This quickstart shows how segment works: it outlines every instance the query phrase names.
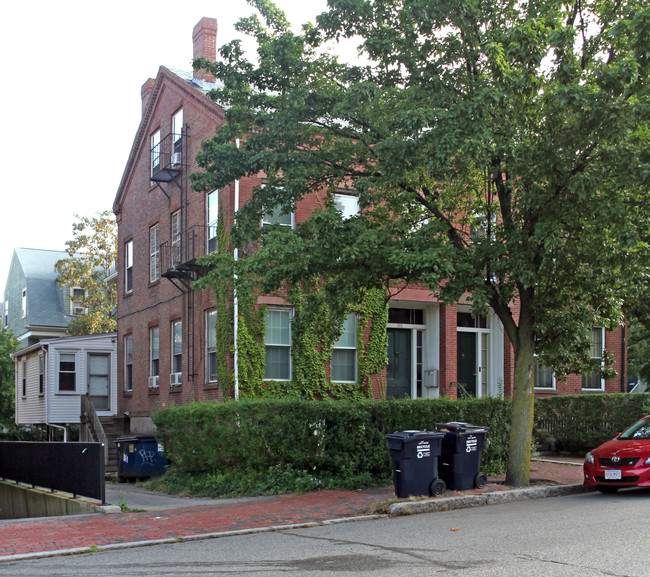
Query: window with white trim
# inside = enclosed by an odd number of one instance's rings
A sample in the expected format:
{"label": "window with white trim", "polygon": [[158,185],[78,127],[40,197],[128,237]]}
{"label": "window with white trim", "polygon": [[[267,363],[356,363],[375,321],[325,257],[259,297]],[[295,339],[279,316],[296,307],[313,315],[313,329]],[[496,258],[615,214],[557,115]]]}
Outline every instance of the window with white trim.
{"label": "window with white trim", "polygon": [[133,239],[125,243],[124,252],[124,260],[125,286],[125,293],[131,293],[133,289]]}
{"label": "window with white trim", "polygon": [[555,376],[553,370],[540,362],[539,362],[537,357],[535,354],[534,363],[534,387],[536,388],[554,390],[556,385]]}
{"label": "window with white trim", "polygon": [[86,297],[86,290],[80,287],[72,287],[70,290],[70,314],[75,316],[80,315],[86,314],[87,310],[84,306],[84,301]]}
{"label": "window with white trim", "polygon": [[217,313],[216,309],[211,309],[206,312],[206,381],[210,383],[217,382],[218,378],[217,373],[216,332],[216,321]]}
{"label": "window with white trim", "polygon": [[68,353],[60,352],[58,358],[59,362],[58,369],[58,380],[59,384],[58,388],[59,392],[76,392],[76,353]]}
{"label": "window with white trim", "polygon": [[27,314],[27,288],[22,289],[22,317],[25,318]]}
{"label": "window with white trim", "polygon": [[[605,329],[601,327],[593,327],[591,331],[591,340],[590,355],[592,359],[599,359],[602,365],[602,362],[604,350],[605,334]],[[603,390],[605,381],[602,378],[600,372],[596,370],[582,375],[582,389],[589,390]]]}
{"label": "window with white trim", "polygon": [[3,311],[3,326],[4,328],[8,328],[8,316],[9,302],[5,300]]}
{"label": "window with white trim", "polygon": [[38,391],[39,396],[44,395],[45,377],[45,360],[43,352],[39,352],[38,358],[39,362],[39,393]]}
{"label": "window with white trim", "polygon": [[153,388],[157,387],[159,383],[159,326],[149,328],[149,350],[150,354],[149,379],[149,386]]}
{"label": "window with white trim", "polygon": [[181,160],[182,148],[183,113],[182,107],[172,116],[172,137],[173,141],[172,152],[175,155],[172,159],[172,164],[180,164]]}
{"label": "window with white trim", "polygon": [[158,238],[159,226],[160,225],[156,224],[151,226],[149,230],[150,252],[150,284],[158,281],[160,277],[160,255]]}
{"label": "window with white trim", "polygon": [[330,380],[333,382],[353,383],[357,381],[357,322],[356,315],[352,313],[347,315],[343,325],[343,331],[341,335],[333,345],[332,356],[330,366]]}
{"label": "window with white trim", "polygon": [[160,130],[156,130],[151,136],[150,142],[151,144],[151,167],[150,174],[152,178],[159,172],[161,167],[160,162],[161,162],[160,153],[160,145],[161,135]]}
{"label": "window with white trim", "polygon": [[335,193],[333,196],[333,202],[336,210],[340,212],[344,220],[345,220],[360,213],[360,208],[358,196],[349,194]]}
{"label": "window with white trim", "polygon": [[178,374],[182,373],[182,320],[177,320],[172,322],[171,326],[172,350],[172,359],[171,372],[174,374]]}
{"label": "window with white trim", "polygon": [[207,230],[207,245],[206,249],[208,254],[215,253],[217,249],[218,239],[217,241],[218,211],[218,191],[214,190],[206,195],[206,208]]}
{"label": "window with white trim", "polygon": [[175,266],[181,263],[181,210],[178,210],[171,214],[171,240],[172,264]]}
{"label": "window with white trim", "polygon": [[27,362],[24,358],[21,362],[21,371],[22,397],[27,397]]}
{"label": "window with white trim", "polygon": [[269,226],[276,223],[282,226],[285,226],[293,228],[294,224],[294,213],[283,214],[282,207],[278,206],[263,215],[262,220],[262,226]]}
{"label": "window with white trim", "polygon": [[132,338],[132,334],[128,334],[124,336],[124,389],[129,392],[133,390],[133,364],[132,347],[133,343]]}
{"label": "window with white trim", "polygon": [[265,348],[266,352],[265,365],[265,379],[272,380],[286,381],[291,380],[291,321],[292,313],[291,309],[285,308],[277,308],[269,307],[266,317]]}

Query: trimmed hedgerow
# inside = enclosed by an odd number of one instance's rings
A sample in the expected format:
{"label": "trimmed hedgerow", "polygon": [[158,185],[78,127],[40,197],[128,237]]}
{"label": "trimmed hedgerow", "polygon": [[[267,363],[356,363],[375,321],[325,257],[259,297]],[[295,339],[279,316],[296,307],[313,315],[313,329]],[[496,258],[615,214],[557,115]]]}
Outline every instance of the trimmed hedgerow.
{"label": "trimmed hedgerow", "polygon": [[403,430],[433,430],[437,422],[464,421],[490,428],[489,442],[482,454],[482,470],[491,474],[503,472],[506,461],[510,416],[510,402],[488,398],[463,401],[442,400],[364,401],[257,400],[222,403],[196,403],[159,410],[154,416],[159,439],[165,445],[172,467],[168,477],[171,484],[192,485],[191,492],[206,494],[276,493],[327,487],[359,488],[391,481],[392,465],[386,442],[386,434]]}

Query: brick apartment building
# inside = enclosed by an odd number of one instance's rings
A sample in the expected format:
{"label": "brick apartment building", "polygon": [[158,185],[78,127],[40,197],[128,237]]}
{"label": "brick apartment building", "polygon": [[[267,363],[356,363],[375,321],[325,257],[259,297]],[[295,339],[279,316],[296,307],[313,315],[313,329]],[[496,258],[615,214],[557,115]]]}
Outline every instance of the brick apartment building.
{"label": "brick apartment building", "polygon": [[[215,81],[203,71],[188,73],[161,67],[155,80],[150,78],[142,87],[142,117],[113,207],[118,222],[118,383],[120,412],[126,415],[131,433],[149,433],[153,429],[149,415],[157,408],[199,400],[222,400],[215,362],[215,299],[211,289],[196,290],[191,285],[202,273],[195,259],[217,249],[217,210],[221,211],[219,226],[232,226],[235,210],[249,199],[255,186],[263,184],[263,175],[244,179],[216,192],[200,193],[191,190],[186,176],[197,168],[193,162],[202,141],[210,138],[224,121],[223,110],[205,95]],[[509,395],[512,390],[514,361],[512,349],[497,316],[473,317],[467,300],[448,307],[436,301],[426,287],[405,287],[390,303],[388,323],[388,367],[371,379],[373,397],[381,396],[377,382],[385,382],[385,396],[420,398]],[[605,348],[613,352],[619,377],[606,382],[595,375],[570,375],[565,382],[556,382],[551,372],[540,366],[536,371],[536,395],[625,391],[625,347],[623,327],[611,333],[595,327],[592,337],[592,355],[601,357]],[[291,304],[279,296],[268,296],[257,299],[268,306],[265,381],[291,381]],[[355,317],[349,317],[327,373],[332,382],[354,383],[359,377],[356,368],[358,355]],[[216,58],[217,20],[204,17],[193,30],[194,57]],[[318,204],[315,197],[307,196],[292,215],[269,214],[267,220],[290,226],[305,220]],[[345,215],[359,210],[355,196],[343,194],[334,200]]]}

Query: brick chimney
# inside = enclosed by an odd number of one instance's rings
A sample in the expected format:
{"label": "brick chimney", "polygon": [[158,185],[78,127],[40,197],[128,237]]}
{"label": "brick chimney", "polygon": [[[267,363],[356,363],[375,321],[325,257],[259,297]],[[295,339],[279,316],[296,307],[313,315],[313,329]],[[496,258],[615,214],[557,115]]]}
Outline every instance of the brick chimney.
{"label": "brick chimney", "polygon": [[143,84],[141,90],[142,107],[142,111],[143,117],[149,103],[155,82],[155,80],[150,78]]}
{"label": "brick chimney", "polygon": [[[202,57],[213,62],[216,61],[216,56],[217,48],[216,41],[218,25],[217,20],[213,18],[203,17],[193,29],[193,59]],[[199,81],[204,80],[208,82],[215,82],[215,77],[203,70],[194,71],[194,79]]]}

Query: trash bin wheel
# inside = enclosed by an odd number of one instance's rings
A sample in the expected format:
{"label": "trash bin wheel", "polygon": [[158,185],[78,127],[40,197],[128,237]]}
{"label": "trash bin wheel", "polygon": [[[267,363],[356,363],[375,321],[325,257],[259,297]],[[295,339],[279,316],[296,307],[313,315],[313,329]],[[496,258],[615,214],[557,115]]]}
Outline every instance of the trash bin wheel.
{"label": "trash bin wheel", "polygon": [[474,481],[474,485],[475,487],[480,489],[485,487],[487,483],[488,479],[486,474],[481,472],[480,472],[475,476]]}
{"label": "trash bin wheel", "polygon": [[430,494],[434,496],[438,496],[444,494],[446,490],[446,486],[445,482],[441,479],[436,479],[431,482],[430,488]]}

